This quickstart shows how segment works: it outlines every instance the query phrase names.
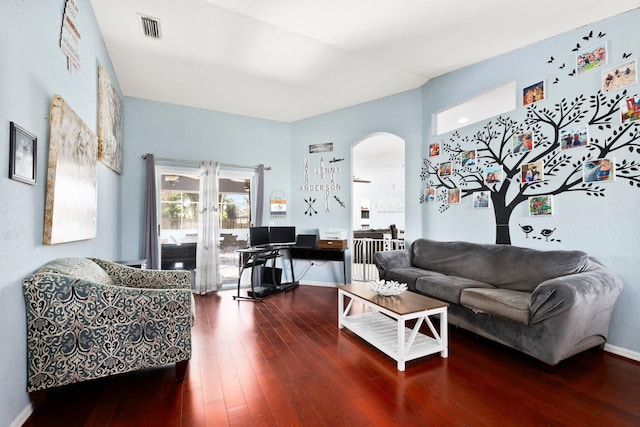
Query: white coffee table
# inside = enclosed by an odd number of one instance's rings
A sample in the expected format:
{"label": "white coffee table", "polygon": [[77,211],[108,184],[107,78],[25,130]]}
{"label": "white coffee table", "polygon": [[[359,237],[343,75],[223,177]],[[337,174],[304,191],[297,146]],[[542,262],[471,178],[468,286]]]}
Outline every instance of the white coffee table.
{"label": "white coffee table", "polygon": [[[449,304],[408,291],[396,296],[380,296],[368,289],[366,283],[357,283],[338,287],[338,328],[347,328],[392,358],[397,361],[397,370],[405,371],[405,362],[439,352],[442,358],[448,357],[448,339],[447,308]],[[364,305],[364,311],[351,313],[355,301]],[[421,333],[419,329],[424,324],[428,325],[432,336]],[[417,319],[413,328],[406,327],[406,320]],[[432,321],[435,317],[439,318],[439,332],[434,326]]]}

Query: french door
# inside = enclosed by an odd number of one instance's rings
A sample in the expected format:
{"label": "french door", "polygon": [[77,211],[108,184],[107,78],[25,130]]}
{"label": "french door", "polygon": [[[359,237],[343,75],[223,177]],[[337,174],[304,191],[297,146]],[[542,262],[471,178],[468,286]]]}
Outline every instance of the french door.
{"label": "french door", "polygon": [[[197,167],[181,167],[156,165],[158,197],[158,221],[160,225],[161,269],[183,269],[196,271],[196,254],[198,239],[198,226],[200,207],[200,178],[201,170]],[[221,167],[219,171],[218,184],[218,193],[219,235],[217,240],[219,244],[218,258],[221,283],[216,287],[229,288],[237,286],[240,260],[236,249],[246,247],[248,243],[248,233],[253,217],[252,187],[256,172],[251,169],[227,168]]]}
{"label": "french door", "polygon": [[248,232],[251,225],[253,215],[252,190],[255,171],[248,169],[240,169],[221,166],[219,173],[219,188],[220,246],[220,271],[223,289],[237,286],[240,262],[239,255],[235,249],[248,247]]}
{"label": "french door", "polygon": [[177,269],[196,270],[196,254],[200,205],[200,196],[199,192],[200,180],[200,168],[156,166],[156,176],[158,193],[158,222],[160,226],[159,243],[160,241],[161,268],[165,270]]}

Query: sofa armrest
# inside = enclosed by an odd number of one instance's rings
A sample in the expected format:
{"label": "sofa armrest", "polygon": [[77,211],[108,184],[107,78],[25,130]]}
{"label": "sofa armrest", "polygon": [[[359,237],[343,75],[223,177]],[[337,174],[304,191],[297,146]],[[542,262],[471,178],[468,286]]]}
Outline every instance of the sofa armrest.
{"label": "sofa armrest", "polygon": [[171,288],[180,289],[190,289],[191,285],[191,272],[184,270],[149,270],[136,268],[96,258],[89,258],[106,271],[115,283],[122,286],[137,288],[142,288],[165,289]]}
{"label": "sofa armrest", "polygon": [[401,268],[407,268],[411,267],[411,251],[406,249],[400,249],[402,250],[380,251],[374,253],[374,262],[378,270],[380,279],[386,279],[386,272],[392,269]]}
{"label": "sofa armrest", "polygon": [[572,309],[589,311],[594,315],[611,312],[616,301],[623,288],[622,279],[617,275],[603,268],[598,268],[584,272],[555,278],[544,281],[533,290],[531,301],[531,324],[539,323],[549,318],[557,316]]}

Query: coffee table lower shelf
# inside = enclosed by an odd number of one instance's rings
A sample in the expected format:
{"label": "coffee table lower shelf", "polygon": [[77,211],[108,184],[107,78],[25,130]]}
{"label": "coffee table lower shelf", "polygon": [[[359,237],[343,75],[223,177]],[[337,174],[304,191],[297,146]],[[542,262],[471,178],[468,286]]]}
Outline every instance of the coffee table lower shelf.
{"label": "coffee table lower shelf", "polygon": [[[400,359],[404,362],[408,361],[443,351],[447,347],[435,339],[421,333],[417,333],[413,342],[409,348],[405,348],[405,355],[401,358],[401,353],[398,349],[398,322],[380,313],[369,313],[349,316],[342,320],[342,325],[393,359],[399,362],[398,370],[404,370],[404,363],[400,366]],[[405,326],[404,331],[404,342],[409,344],[413,330]]]}

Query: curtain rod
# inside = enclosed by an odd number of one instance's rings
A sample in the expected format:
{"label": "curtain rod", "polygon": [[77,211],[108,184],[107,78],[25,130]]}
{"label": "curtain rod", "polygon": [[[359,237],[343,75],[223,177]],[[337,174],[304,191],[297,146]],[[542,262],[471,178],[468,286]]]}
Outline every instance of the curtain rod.
{"label": "curtain rod", "polygon": [[[199,164],[199,165],[203,163],[203,161],[187,160],[158,157],[153,156],[155,160],[175,162],[182,163],[190,163]],[[254,170],[258,168],[258,166],[252,166],[233,164],[223,163],[219,163],[221,166],[237,168],[254,169]],[[271,170],[271,167],[264,167],[264,170],[268,171]],[[146,160],[146,155],[142,155],[141,158]]]}

